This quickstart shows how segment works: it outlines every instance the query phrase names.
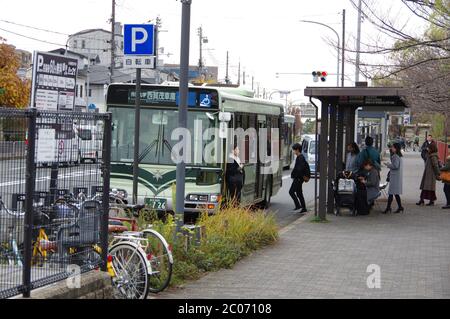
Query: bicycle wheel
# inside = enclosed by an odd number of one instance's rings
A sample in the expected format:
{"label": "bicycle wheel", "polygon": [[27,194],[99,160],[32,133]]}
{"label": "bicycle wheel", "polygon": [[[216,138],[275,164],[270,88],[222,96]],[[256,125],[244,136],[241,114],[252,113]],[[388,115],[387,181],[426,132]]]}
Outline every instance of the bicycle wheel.
{"label": "bicycle wheel", "polygon": [[118,299],[146,299],[149,289],[148,265],[142,252],[140,252],[138,246],[128,242],[121,242],[112,247],[109,253],[112,258],[112,266],[115,272],[116,276],[112,278],[112,282],[114,290],[115,296]]}
{"label": "bicycle wheel", "polygon": [[169,286],[172,274],[173,264],[173,258],[169,246],[163,237],[155,231],[143,231],[143,238],[147,239],[144,243],[145,245],[144,250],[150,263],[152,272],[150,275],[149,290],[153,293],[158,293],[163,291]]}

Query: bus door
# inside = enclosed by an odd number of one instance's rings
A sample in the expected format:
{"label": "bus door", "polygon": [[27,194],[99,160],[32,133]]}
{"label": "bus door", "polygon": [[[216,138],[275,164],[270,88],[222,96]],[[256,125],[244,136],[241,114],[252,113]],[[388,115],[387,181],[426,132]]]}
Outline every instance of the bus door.
{"label": "bus door", "polygon": [[268,127],[267,119],[265,115],[258,115],[258,121],[257,125],[258,135],[258,156],[257,171],[256,178],[257,176],[256,185],[256,192],[255,197],[256,199],[260,199],[264,197],[264,188],[266,180],[266,175],[262,174],[265,161],[265,157],[268,155],[264,155],[264,158],[261,158],[260,144],[261,138],[267,138],[260,135],[262,134],[261,129],[267,129]]}

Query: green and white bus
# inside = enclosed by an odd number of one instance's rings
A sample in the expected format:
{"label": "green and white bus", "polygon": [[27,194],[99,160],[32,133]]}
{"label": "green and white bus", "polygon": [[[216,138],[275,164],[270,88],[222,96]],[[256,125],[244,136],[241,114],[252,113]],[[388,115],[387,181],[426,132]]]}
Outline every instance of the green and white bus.
{"label": "green and white bus", "polygon": [[[193,86],[189,88],[189,99],[188,126],[192,137],[191,146],[192,157],[196,158],[195,165],[187,164],[185,183],[186,187],[185,212],[202,212],[206,210],[212,214],[216,211],[226,191],[225,178],[226,162],[229,152],[225,142],[218,142],[221,160],[216,159],[215,164],[205,160],[202,154],[209,144],[219,137],[215,136],[204,139],[203,132],[198,126],[204,129],[228,130],[232,128],[255,128],[258,133],[258,142],[261,137],[258,129],[266,127],[268,136],[268,149],[277,149],[281,155],[282,141],[281,133],[278,140],[272,140],[271,129],[279,129],[283,123],[283,105],[253,98],[254,93],[234,88],[197,87]],[[176,165],[173,159],[172,149],[178,141],[171,141],[172,132],[178,128],[178,85],[147,85],[143,84],[141,90],[141,120],[138,195],[138,202],[158,211],[172,212],[174,208],[176,175]],[[112,113],[113,130],[112,134],[111,179],[111,187],[130,195],[132,194],[133,173],[135,110],[136,88],[134,84],[113,84],[108,87],[107,100],[108,112]],[[282,161],[278,162],[279,167],[270,175],[262,173],[268,159],[259,157],[255,164],[248,160],[254,151],[255,141],[250,141],[250,136],[245,136],[245,149],[240,151],[247,160],[244,164],[245,178],[241,201],[242,206],[258,204],[268,205],[272,196],[278,192],[282,185]]]}
{"label": "green and white bus", "polygon": [[282,147],[281,160],[283,164],[283,168],[286,170],[290,169],[293,162],[293,152],[292,148],[294,144],[295,140],[295,116],[289,115],[284,115],[282,127],[280,133],[282,136]]}

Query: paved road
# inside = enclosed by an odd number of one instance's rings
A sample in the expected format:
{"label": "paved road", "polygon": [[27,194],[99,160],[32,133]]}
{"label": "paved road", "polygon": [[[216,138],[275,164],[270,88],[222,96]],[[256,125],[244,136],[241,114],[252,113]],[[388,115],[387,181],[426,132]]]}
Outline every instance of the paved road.
{"label": "paved road", "polygon": [[[280,298],[450,298],[450,213],[437,206],[433,208],[415,206],[419,194],[418,190],[423,169],[423,164],[418,154],[406,154],[404,178],[405,192],[403,198],[407,213],[398,215],[384,215],[380,213],[385,207],[386,203],[385,199],[381,199],[370,216],[351,217],[347,215],[342,217],[329,216],[329,224],[316,224],[310,222],[310,216],[298,220],[283,230],[279,242],[246,258],[231,269],[209,274],[200,280],[187,284],[184,288],[169,290],[156,298],[196,299],[223,298],[227,299]],[[379,269],[380,288],[369,289],[367,282],[370,275],[378,274]],[[439,205],[443,204],[442,184],[438,184]],[[377,273],[368,273],[368,267],[372,265]],[[377,281],[368,281],[373,284]]]}
{"label": "paved road", "polygon": [[[90,192],[91,186],[101,186],[102,182],[100,164],[83,164],[78,166],[62,167],[58,167],[58,189],[66,189],[73,193],[74,187],[87,187]],[[25,193],[25,185],[26,167],[25,160],[18,159],[16,160],[0,160],[0,194],[8,207],[11,207],[12,195]],[[51,176],[51,168],[38,167],[36,171],[36,191],[49,191]]]}
{"label": "paved road", "polygon": [[[283,187],[276,196],[272,198],[272,202],[269,211],[275,214],[277,222],[280,227],[284,227],[290,224],[298,219],[302,217],[302,215],[292,212],[294,205],[293,201],[289,195],[289,191],[292,181],[290,177],[290,171],[286,171],[284,175],[283,183]],[[314,178],[308,183],[304,184],[304,194],[307,205],[309,210],[312,211],[314,208],[313,199],[314,201]]]}

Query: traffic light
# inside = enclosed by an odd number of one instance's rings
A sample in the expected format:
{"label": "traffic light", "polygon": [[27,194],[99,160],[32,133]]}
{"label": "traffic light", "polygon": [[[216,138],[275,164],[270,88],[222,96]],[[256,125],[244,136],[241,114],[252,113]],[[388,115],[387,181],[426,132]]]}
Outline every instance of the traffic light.
{"label": "traffic light", "polygon": [[319,82],[319,79],[322,82],[326,82],[328,74],[327,72],[323,71],[315,71],[311,74],[313,75],[314,82]]}

